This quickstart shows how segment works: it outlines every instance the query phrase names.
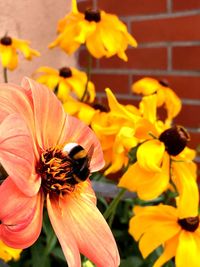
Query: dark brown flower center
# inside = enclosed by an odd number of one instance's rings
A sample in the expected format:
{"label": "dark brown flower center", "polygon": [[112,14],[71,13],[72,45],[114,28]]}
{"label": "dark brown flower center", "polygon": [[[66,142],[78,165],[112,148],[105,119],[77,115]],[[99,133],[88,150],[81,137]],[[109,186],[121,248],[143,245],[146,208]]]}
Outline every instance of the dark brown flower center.
{"label": "dark brown flower center", "polygon": [[72,76],[72,72],[70,68],[66,67],[64,67],[60,69],[59,72],[59,76],[64,78],[68,78]]}
{"label": "dark brown flower center", "polygon": [[186,130],[183,127],[179,126],[175,126],[166,130],[160,135],[159,140],[165,144],[165,148],[167,152],[171,155],[175,156],[182,152],[185,147],[186,147],[187,143],[190,139],[190,137]]}
{"label": "dark brown flower center", "polygon": [[47,150],[42,153],[37,167],[37,172],[41,175],[42,181],[42,187],[45,193],[51,193],[62,194],[69,193],[73,191],[75,187],[75,185],[87,179],[90,173],[89,168],[89,160],[86,151],[79,145],[77,145],[68,151],[62,150],[58,148],[50,149]]}
{"label": "dark brown flower center", "polygon": [[102,112],[108,112],[108,108],[102,104],[97,102],[95,104],[94,102],[91,106],[96,110],[100,110]]}
{"label": "dark brown flower center", "polygon": [[85,18],[86,20],[91,22],[92,21],[99,22],[101,19],[101,15],[99,10],[97,10],[87,9],[85,12]]}
{"label": "dark brown flower center", "polygon": [[184,219],[180,219],[179,218],[178,223],[182,228],[183,229],[190,232],[193,232],[198,228],[199,224],[199,218],[198,216],[196,217],[189,217]]}
{"label": "dark brown flower center", "polygon": [[12,40],[11,37],[7,36],[4,36],[4,37],[0,39],[0,43],[3,45],[8,46],[12,44]]}
{"label": "dark brown flower center", "polygon": [[169,87],[169,82],[165,79],[161,80],[159,80],[160,85],[161,85],[165,87]]}

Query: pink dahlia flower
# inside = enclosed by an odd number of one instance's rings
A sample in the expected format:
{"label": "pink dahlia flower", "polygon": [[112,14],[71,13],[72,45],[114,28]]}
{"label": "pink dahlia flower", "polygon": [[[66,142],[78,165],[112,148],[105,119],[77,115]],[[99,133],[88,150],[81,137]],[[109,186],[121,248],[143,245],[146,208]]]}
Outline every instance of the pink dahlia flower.
{"label": "pink dahlia flower", "polygon": [[80,253],[85,254],[97,267],[117,267],[119,263],[119,256],[116,244],[111,232],[106,222],[96,206],[96,198],[90,184],[89,174],[102,168],[104,163],[102,151],[99,142],[91,129],[75,118],[66,115],[60,103],[52,92],[46,88],[29,79],[24,78],[21,87],[10,84],[4,84],[0,86],[0,161],[9,176],[1,183],[0,190],[1,201],[0,206],[0,239],[9,246],[16,248],[25,248],[33,244],[37,239],[41,231],[43,207],[45,202],[51,223],[61,245],[69,267],[81,267]]}

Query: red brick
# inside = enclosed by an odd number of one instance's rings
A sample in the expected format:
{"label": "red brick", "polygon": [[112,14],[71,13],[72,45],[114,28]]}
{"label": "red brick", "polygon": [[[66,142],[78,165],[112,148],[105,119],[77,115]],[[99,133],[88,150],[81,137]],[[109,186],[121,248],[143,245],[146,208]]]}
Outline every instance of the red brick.
{"label": "red brick", "polygon": [[186,10],[199,9],[200,7],[200,1],[198,0],[188,0],[190,1],[186,0],[173,0],[173,11],[181,11]]}
{"label": "red brick", "polygon": [[148,42],[171,41],[187,41],[191,40],[192,41],[196,40],[199,41],[200,33],[200,27],[197,26],[200,25],[200,15],[195,15],[191,16],[188,16],[172,18],[158,19],[147,20],[141,21],[133,21],[132,26],[132,33],[133,35],[139,43],[144,42]]}
{"label": "red brick", "polygon": [[134,15],[147,14],[161,13],[166,11],[166,0],[139,0],[141,1],[135,0],[126,0],[125,2],[121,1],[117,1],[117,3],[116,4],[116,0],[99,0],[98,3],[99,8],[104,10],[109,13],[114,13],[120,16]]}
{"label": "red brick", "polygon": [[134,49],[131,49],[127,50],[128,62],[125,62],[116,56],[113,57],[108,59],[104,58],[100,60],[100,66],[104,68],[117,68],[128,69],[132,68],[137,69],[166,69],[167,67],[167,52],[166,48],[138,48]]}
{"label": "red brick", "polygon": [[182,125],[185,127],[189,127],[198,128],[200,127],[200,121],[199,117],[200,111],[200,105],[193,105],[195,106],[189,105],[183,105],[182,109],[178,116],[174,119],[175,123]]}
{"label": "red brick", "polygon": [[[81,50],[79,50],[78,60],[80,67],[82,67],[86,68],[88,65],[88,57],[89,55],[87,50],[83,49]],[[97,61],[96,59],[92,57],[92,68],[95,68],[97,65]]]}
{"label": "red brick", "polygon": [[195,149],[200,145],[200,132],[194,132],[196,133],[192,132],[189,132],[191,140],[189,141],[188,146],[189,147]]}
{"label": "red brick", "polygon": [[200,70],[200,59],[199,61],[200,55],[200,46],[187,46],[185,47],[174,47],[172,51],[173,63],[173,68],[177,70]]}
{"label": "red brick", "polygon": [[84,1],[78,2],[78,10],[83,13],[84,13],[87,8],[91,8],[93,5],[93,1],[91,0],[86,0],[88,1]]}
{"label": "red brick", "polygon": [[95,86],[97,92],[104,92],[105,88],[108,87],[115,92],[120,93],[129,93],[128,87],[129,83],[129,80],[128,75],[116,74],[109,74],[103,73],[105,74],[92,74],[91,80],[94,82]]}
{"label": "red brick", "polygon": [[[169,83],[170,89],[171,87],[180,98],[199,99],[200,99],[200,77],[188,76],[183,76],[165,75],[161,76],[151,75],[150,77],[154,78],[158,80],[167,80],[167,82]],[[134,75],[132,79],[133,82],[135,82],[140,79],[146,77],[145,75]]]}

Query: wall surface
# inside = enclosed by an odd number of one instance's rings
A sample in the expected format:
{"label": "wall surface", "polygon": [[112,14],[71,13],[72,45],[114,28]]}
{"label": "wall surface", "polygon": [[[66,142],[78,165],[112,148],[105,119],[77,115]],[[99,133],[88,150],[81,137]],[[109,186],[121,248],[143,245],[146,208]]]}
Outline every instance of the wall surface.
{"label": "wall surface", "polygon": [[[55,39],[56,33],[57,21],[65,16],[65,14],[69,12],[71,8],[71,0],[33,0],[35,1],[27,0],[20,0],[16,1],[10,0],[0,0],[0,37],[4,36],[6,32],[11,36],[17,38],[29,40],[32,48],[37,49],[41,53],[41,57],[35,58],[31,61],[24,60],[20,54],[19,68],[17,70],[8,73],[9,81],[15,82],[19,82],[23,76],[30,76],[39,66],[44,65],[61,68],[64,65],[71,65],[75,64],[74,56],[69,57],[58,49],[48,50],[47,45]],[[2,71],[0,74],[0,81],[3,82]]]}
{"label": "wall surface", "polygon": [[[190,144],[194,149],[200,142],[200,26],[200,0],[126,0],[122,1],[116,0],[91,0],[89,1],[81,1],[79,4],[79,10],[83,11],[88,7],[92,5],[104,10],[109,13],[117,14],[127,25],[129,30],[139,43],[138,49],[130,48],[127,52],[129,59],[128,63],[126,63],[116,57],[109,59],[102,59],[94,62],[92,79],[96,84],[96,88],[102,98],[106,95],[103,92],[105,87],[109,87],[117,94],[118,98],[121,102],[134,102],[136,98],[130,94],[130,87],[132,83],[140,78],[147,76],[155,77],[159,79],[167,79],[172,89],[182,98],[183,106],[181,113],[177,118],[175,122],[185,126],[189,129],[192,138]],[[80,66],[86,65],[85,52],[81,50],[80,57]]]}

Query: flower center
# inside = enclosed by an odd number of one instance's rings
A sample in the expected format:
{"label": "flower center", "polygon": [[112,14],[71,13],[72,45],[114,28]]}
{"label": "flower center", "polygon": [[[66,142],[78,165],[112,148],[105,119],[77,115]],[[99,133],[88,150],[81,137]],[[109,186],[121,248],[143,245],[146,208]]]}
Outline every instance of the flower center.
{"label": "flower center", "polygon": [[169,154],[170,155],[176,156],[177,155],[186,147],[187,143],[190,139],[190,137],[186,130],[183,127],[179,126],[175,126],[166,130],[160,135],[159,140],[165,144],[165,148],[166,150]]}
{"label": "flower center", "polygon": [[37,167],[37,172],[41,175],[42,181],[42,186],[45,193],[50,193],[63,194],[72,192],[75,188],[76,184],[86,180],[90,174],[89,165],[89,159],[87,153],[82,146],[78,145],[74,143],[71,143],[66,145],[63,149],[58,148],[48,149],[42,153]]}
{"label": "flower center", "polygon": [[100,110],[102,112],[108,112],[108,108],[102,104],[97,102],[95,104],[94,102],[91,106],[96,110]]}
{"label": "flower center", "polygon": [[85,12],[85,18],[86,20],[91,22],[92,21],[99,22],[101,19],[101,15],[99,10],[97,10],[87,9]]}
{"label": "flower center", "polygon": [[59,72],[59,76],[64,78],[68,78],[72,76],[72,72],[70,68],[66,67],[64,67],[60,69]]}
{"label": "flower center", "polygon": [[165,80],[159,80],[159,84],[165,87],[169,87],[169,85],[168,81],[164,79]]}
{"label": "flower center", "polygon": [[0,39],[0,43],[3,45],[8,46],[12,44],[12,40],[11,37],[7,36],[4,36],[4,37]]}
{"label": "flower center", "polygon": [[182,228],[183,229],[190,232],[193,232],[198,228],[199,224],[199,217],[197,216],[195,217],[191,217],[183,219],[179,219],[178,222],[179,224]]}

